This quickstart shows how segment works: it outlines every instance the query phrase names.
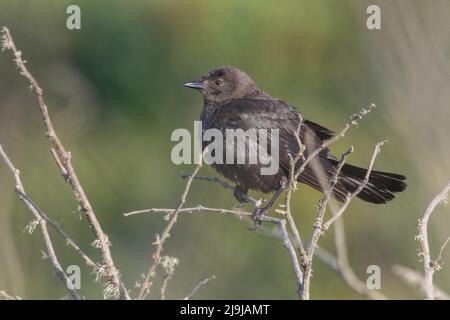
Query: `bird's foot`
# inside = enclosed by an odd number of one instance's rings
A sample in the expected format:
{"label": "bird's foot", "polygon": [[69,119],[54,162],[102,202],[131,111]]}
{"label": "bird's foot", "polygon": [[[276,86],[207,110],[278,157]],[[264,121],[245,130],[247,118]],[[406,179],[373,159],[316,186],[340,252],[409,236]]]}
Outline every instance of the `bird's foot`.
{"label": "bird's foot", "polygon": [[266,207],[262,207],[264,208],[258,208],[253,211],[252,216],[253,223],[253,227],[248,228],[253,231],[255,230],[259,230],[262,224],[262,220],[261,217],[265,215],[268,211],[269,209]]}
{"label": "bird's foot", "polygon": [[250,202],[248,195],[247,196],[248,189],[243,187],[239,185],[238,184],[235,188],[233,195],[238,201],[239,203],[234,207],[242,207],[246,205],[246,204]]}

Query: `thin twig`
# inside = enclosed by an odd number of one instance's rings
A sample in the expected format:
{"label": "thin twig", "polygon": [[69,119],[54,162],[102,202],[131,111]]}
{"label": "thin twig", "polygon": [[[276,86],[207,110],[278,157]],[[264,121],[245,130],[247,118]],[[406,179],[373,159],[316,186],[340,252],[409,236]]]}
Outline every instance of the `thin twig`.
{"label": "thin twig", "polygon": [[94,269],[94,270],[98,268],[98,266],[79,246],[71,237],[67,235],[65,231],[61,228],[57,222],[50,218],[48,216],[28,195],[18,190],[15,191],[28,202],[33,205],[33,206],[39,214],[58,234],[65,240],[66,244],[72,247],[81,257],[85,261],[86,265]]}
{"label": "thin twig", "polygon": [[[441,266],[439,260],[431,260],[430,252],[428,234],[428,222],[432,213],[439,204],[447,201],[448,194],[450,190],[450,179],[442,190],[435,196],[426,209],[422,218],[418,220],[418,231],[419,233],[416,238],[419,242],[419,256],[423,259],[424,275],[423,287],[428,300],[435,300],[435,292],[433,289],[433,278],[434,272],[440,270]],[[440,256],[445,247],[447,240],[441,248]]]}
{"label": "thin twig", "polygon": [[173,275],[175,270],[175,266],[179,263],[178,259],[174,257],[165,256],[161,258],[161,264],[163,267],[166,273],[161,286],[160,291],[160,299],[165,301],[166,297],[166,292],[168,284],[168,283],[171,279]]}
{"label": "thin twig", "polygon": [[[223,187],[224,189],[229,190],[234,192],[235,188],[231,185],[224,181],[219,179],[219,178],[212,176],[195,176],[194,179],[197,180],[202,180],[212,182],[217,184]],[[244,199],[246,202],[250,202],[255,208],[260,207],[262,203],[262,200],[253,198],[253,197],[243,194]],[[189,177],[193,174],[185,173],[180,176],[184,179]]]}
{"label": "thin twig", "polygon": [[349,205],[354,198],[362,191],[369,181],[369,179],[373,166],[378,155],[381,150],[381,148],[386,141],[383,141],[376,144],[375,149],[372,155],[369,166],[366,172],[365,178],[355,191],[347,197],[344,203],[337,212],[333,213],[333,215],[327,222],[322,225],[325,230],[332,224],[342,215]]}
{"label": "thin twig", "polygon": [[[183,208],[178,210],[179,213],[207,212],[212,212],[226,214],[232,214],[243,217],[251,217],[252,213],[243,211],[225,209],[223,208],[216,208],[206,207],[202,205],[195,206],[197,207]],[[171,215],[175,212],[176,208],[173,209],[169,208],[153,208],[149,209],[146,209],[129,212],[122,215],[128,216],[146,213],[166,213]]]}
{"label": "thin twig", "polygon": [[28,80],[31,88],[35,91],[41,113],[46,129],[46,136],[52,145],[52,153],[55,157],[58,167],[63,175],[66,182],[70,185],[75,197],[87,219],[93,233],[96,239],[96,247],[99,248],[105,268],[104,276],[110,283],[107,288],[109,292],[115,297],[119,297],[122,299],[130,299],[129,295],[121,281],[119,272],[115,266],[113,260],[110,250],[110,243],[107,236],[103,231],[89,200],[77,176],[71,161],[71,154],[65,148],[58,136],[55,130],[48,111],[43,95],[43,91],[34,77],[28,70],[22,57],[22,52],[17,49],[9,31],[7,27],[2,27],[2,50],[11,50],[14,55],[14,61],[19,70],[20,74]]}
{"label": "thin twig", "polygon": [[62,268],[57,257],[50,237],[48,232],[46,220],[40,215],[33,202],[30,202],[27,196],[24,188],[20,178],[20,173],[18,169],[16,169],[14,165],[10,159],[5,152],[1,144],[0,145],[0,157],[3,159],[14,178],[16,184],[15,189],[18,194],[20,200],[24,203],[27,208],[33,215],[35,220],[38,221],[47,251],[47,255],[55,270],[57,276],[61,279],[72,298],[76,300],[81,300],[81,298],[78,294],[76,290],[70,285],[70,282],[66,274]]}
{"label": "thin twig", "polygon": [[192,298],[196,293],[196,292],[204,286],[211,280],[215,279],[215,275],[213,275],[203,280],[197,284],[194,288],[183,300],[188,300],[192,299]]}
{"label": "thin twig", "polygon": [[301,296],[302,300],[309,300],[310,296],[310,281],[312,274],[312,262],[314,254],[315,249],[317,246],[319,239],[323,232],[323,221],[327,205],[330,198],[333,192],[335,185],[337,184],[339,175],[345,163],[346,158],[349,154],[353,152],[353,146],[350,149],[342,154],[338,165],[335,172],[330,180],[328,188],[325,192],[322,198],[319,202],[319,207],[317,217],[315,222],[312,236],[304,257],[302,262],[303,262],[304,271],[303,278],[303,285],[304,285]]}
{"label": "thin twig", "polygon": [[291,205],[291,201],[292,193],[296,190],[297,182],[295,175],[295,169],[297,164],[300,160],[304,160],[304,156],[305,146],[301,141],[300,137],[300,133],[303,122],[303,118],[299,113],[299,123],[295,135],[298,151],[295,157],[289,154],[290,162],[289,176],[284,205],[284,214],[287,220],[289,226],[292,232],[294,240],[298,249],[301,260],[303,260],[306,254],[306,253],[299,231],[292,214]]}
{"label": "thin twig", "polygon": [[[153,257],[153,263],[148,272],[141,286],[141,291],[137,299],[143,299],[148,293],[145,287],[149,284],[159,262],[159,256],[164,242],[167,238],[168,230],[170,231],[178,214],[182,212],[187,213],[204,211],[214,213],[228,213],[240,216],[251,217],[252,213],[218,208],[209,208],[201,206],[190,208],[181,208],[185,200],[190,187],[190,184],[194,179],[201,165],[200,163],[191,175],[189,175],[189,179],[186,188],[179,205],[176,209],[160,209],[156,208],[136,211],[125,214],[126,215],[157,212],[171,214],[172,217],[162,235],[156,242],[157,247],[155,255]],[[276,224],[279,226],[281,239],[289,254],[296,278],[297,286],[297,291],[299,295],[302,287],[302,281],[303,275],[295,249],[290,239],[286,226],[286,220],[267,216],[262,216],[260,221]],[[224,186],[219,179],[209,179],[209,177],[201,177],[202,180],[218,183]],[[234,191],[234,187],[229,187],[230,191]]]}
{"label": "thin twig", "polygon": [[201,155],[200,160],[194,171],[187,181],[185,189],[182,195],[179,203],[177,207],[170,215],[170,219],[168,223],[162,233],[161,236],[157,236],[155,243],[154,243],[156,247],[155,252],[152,257],[153,261],[147,272],[144,280],[141,285],[139,294],[138,295],[138,299],[141,300],[147,296],[149,292],[149,286],[151,278],[154,276],[157,267],[160,263],[161,259],[161,254],[165,242],[170,236],[170,232],[177,220],[178,214],[184,205],[191,186],[193,180],[196,175],[202,166],[203,163]]}
{"label": "thin twig", "polygon": [[336,143],[340,138],[344,137],[349,128],[353,126],[357,126],[359,120],[363,118],[367,114],[371,112],[376,106],[372,103],[367,109],[363,108],[358,112],[352,115],[345,125],[343,129],[337,134],[333,136],[333,137],[326,141],[320,146],[310,153],[309,152],[308,156],[305,161],[303,161],[301,165],[297,171],[295,177],[296,181],[300,175],[304,170],[309,163],[322,151],[332,144]]}
{"label": "thin twig", "polygon": [[450,240],[450,237],[448,237],[441,246],[440,249],[438,256],[435,260],[440,266],[442,261],[442,256],[445,249]]}

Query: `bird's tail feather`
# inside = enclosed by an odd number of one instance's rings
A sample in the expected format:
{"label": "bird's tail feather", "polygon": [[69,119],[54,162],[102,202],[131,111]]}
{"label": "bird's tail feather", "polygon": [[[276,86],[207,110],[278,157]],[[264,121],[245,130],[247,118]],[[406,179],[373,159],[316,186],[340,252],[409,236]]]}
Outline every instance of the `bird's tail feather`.
{"label": "bird's tail feather", "polygon": [[[379,171],[372,170],[368,182],[358,195],[359,198],[367,202],[378,204],[385,203],[395,198],[395,193],[401,192],[405,190],[407,186],[405,182],[406,178],[405,176],[398,174]],[[343,166],[339,179],[339,187],[344,187],[347,192],[351,193],[356,190],[363,181],[366,175],[367,171],[366,169],[347,164]]]}

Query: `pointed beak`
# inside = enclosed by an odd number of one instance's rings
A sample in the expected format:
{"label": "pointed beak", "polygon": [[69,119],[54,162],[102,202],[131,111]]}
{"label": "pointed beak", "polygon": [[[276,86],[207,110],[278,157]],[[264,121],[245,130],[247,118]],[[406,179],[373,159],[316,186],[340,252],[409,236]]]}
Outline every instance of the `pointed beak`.
{"label": "pointed beak", "polygon": [[186,87],[198,90],[200,90],[204,89],[204,86],[202,82],[198,80],[194,80],[196,81],[192,81],[182,84]]}

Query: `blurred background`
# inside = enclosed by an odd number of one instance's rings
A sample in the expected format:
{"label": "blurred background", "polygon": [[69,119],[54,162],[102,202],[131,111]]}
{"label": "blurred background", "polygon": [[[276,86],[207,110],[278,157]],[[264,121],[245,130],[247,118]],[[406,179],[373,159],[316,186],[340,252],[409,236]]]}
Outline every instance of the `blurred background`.
{"label": "blurred background", "polygon": [[[399,264],[422,271],[417,254],[416,223],[429,202],[450,177],[450,90],[450,2],[446,0],[424,1],[297,1],[169,1],[49,1],[1,0],[0,5],[0,24],[8,27],[30,70],[40,82],[57,131],[72,155],[78,175],[112,244],[112,253],[126,283],[132,290],[148,267],[153,250],[152,243],[165,224],[162,214],[123,217],[122,212],[151,207],[176,207],[185,185],[179,173],[192,171],[194,166],[175,166],[170,158],[172,131],[177,128],[193,129],[193,121],[198,119],[202,105],[200,95],[180,85],[219,65],[234,65],[250,74],[261,88],[297,107],[308,118],[337,132],[351,114],[374,101],[378,107],[332,149],[336,154],[354,144],[356,150],[348,161],[367,167],[375,142],[389,139],[376,163],[376,169],[401,173],[408,177],[408,190],[386,206],[375,206],[355,200],[344,215],[350,262],[358,276],[365,282],[367,265],[381,266],[383,291],[389,298],[410,299],[422,297],[392,273],[392,265]],[[196,298],[215,299],[291,299],[296,298],[294,276],[285,248],[275,238],[248,230],[248,222],[222,215],[181,215],[168,240],[164,254],[177,257],[180,261],[167,290],[167,298],[178,299],[187,295],[199,281],[213,274],[217,277],[197,293]],[[61,178],[50,154],[35,96],[14,66],[10,51],[0,53],[0,141],[21,172],[24,185],[30,196],[93,256],[98,257],[88,225],[80,215],[68,185]],[[42,238],[39,230],[31,235],[23,230],[32,218],[14,194],[12,177],[2,162],[0,168],[0,289],[29,299],[58,299],[68,294],[53,273],[49,260],[41,260]],[[315,259],[312,299],[361,299],[326,265]],[[294,195],[294,214],[304,238],[310,237],[320,194],[303,185]],[[80,265],[82,272],[82,294],[88,298],[102,298],[102,287],[77,255],[52,231],[57,253],[64,267],[74,264]],[[197,181],[192,187],[187,206],[200,204],[230,208],[236,203],[231,194],[217,186]],[[432,256],[436,257],[440,245],[450,234],[450,211],[442,206],[437,209],[430,222]],[[82,30],[66,29],[66,6],[75,3],[80,6]],[[368,30],[366,9],[372,3],[381,7],[381,30]],[[436,274],[435,284],[450,291],[450,251],[444,255],[444,269]],[[320,240],[323,247],[333,252],[333,238],[331,230]],[[153,282],[151,298],[158,298],[163,270]],[[202,168],[201,175],[217,175],[209,168]]]}

